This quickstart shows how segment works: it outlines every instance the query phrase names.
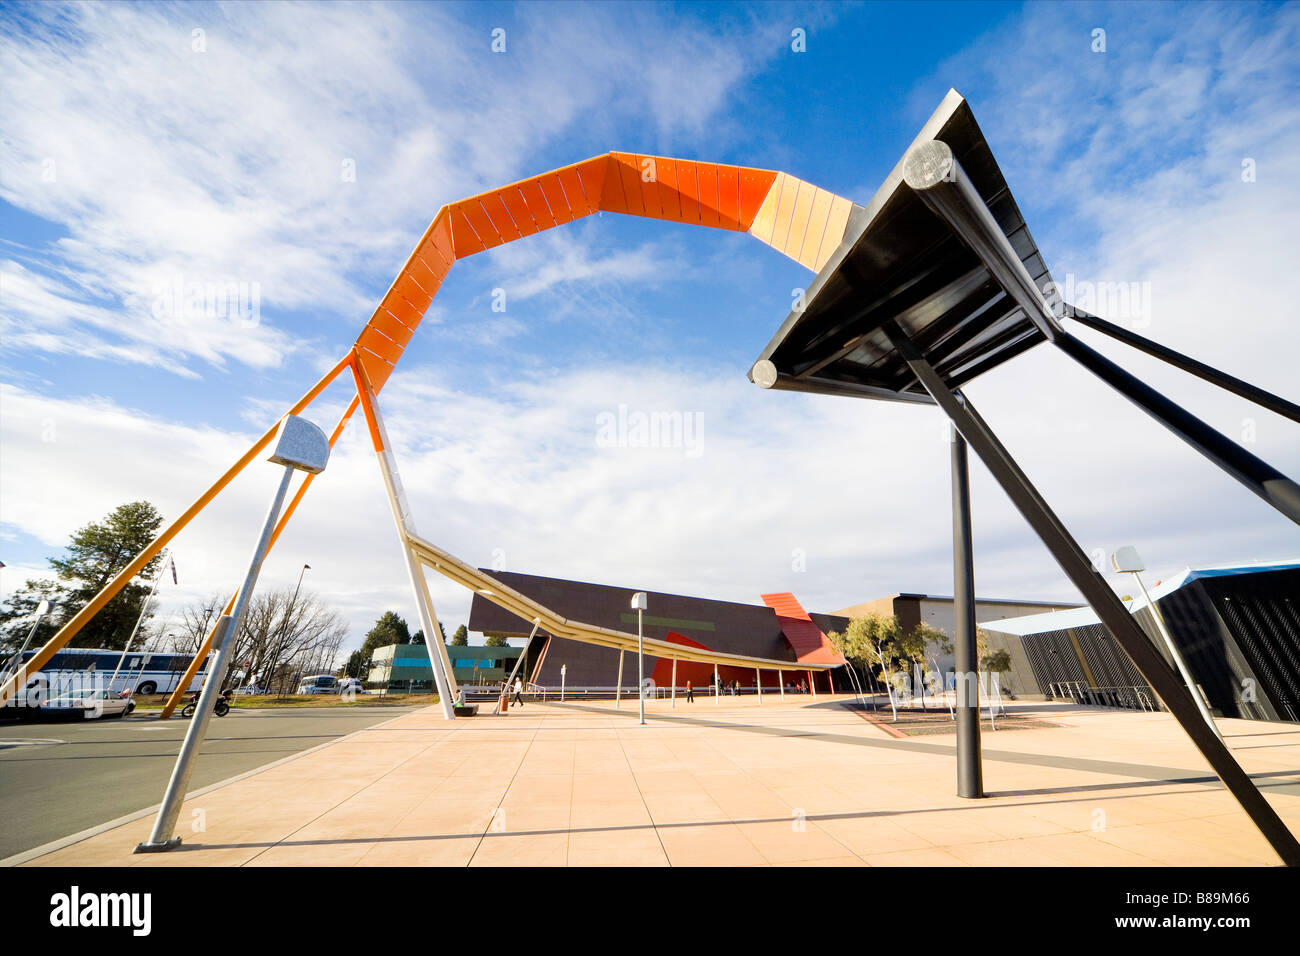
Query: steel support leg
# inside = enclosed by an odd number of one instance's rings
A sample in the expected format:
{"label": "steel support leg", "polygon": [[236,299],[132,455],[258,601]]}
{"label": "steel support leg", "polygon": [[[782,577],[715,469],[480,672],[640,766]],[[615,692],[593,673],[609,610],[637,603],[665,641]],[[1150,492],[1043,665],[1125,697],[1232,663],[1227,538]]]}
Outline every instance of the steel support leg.
{"label": "steel support leg", "polygon": [[928,392],[959,429],[1062,568],[1167,707],[1285,864],[1300,866],[1300,844],[1222,742],[1204,722],[1189,692],[1142,630],[1008,452],[964,396],[951,390],[898,325],[890,320],[883,329]]}
{"label": "steel support leg", "polygon": [[1300,422],[1300,406],[1283,398],[1112,323],[1069,306],[1074,320],[1138,350],[1222,388],[1295,422]]}
{"label": "steel support leg", "polygon": [[961,798],[983,798],[979,714],[978,660],[973,575],[973,542],[971,526],[967,445],[960,432],[954,428],[951,443],[954,599],[954,650],[956,675],[957,791]]}
{"label": "steel support leg", "polygon": [[1246,450],[1159,392],[1096,351],[1076,337],[1063,333],[1054,344],[1081,365],[1106,382],[1184,441],[1295,523],[1300,524],[1300,486],[1266,462]]}

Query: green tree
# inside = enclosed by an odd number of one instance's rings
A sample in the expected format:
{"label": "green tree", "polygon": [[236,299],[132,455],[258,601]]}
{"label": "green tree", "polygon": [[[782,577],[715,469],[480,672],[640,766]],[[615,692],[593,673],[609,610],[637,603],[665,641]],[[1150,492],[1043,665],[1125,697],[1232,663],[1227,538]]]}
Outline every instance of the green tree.
{"label": "green tree", "polygon": [[341,676],[353,678],[365,681],[367,677],[366,667],[367,659],[360,649],[351,653],[343,667]]}
{"label": "green tree", "polygon": [[450,642],[451,646],[468,646],[468,630],[466,625],[462,624],[456,630]]}
{"label": "green tree", "polygon": [[904,655],[901,646],[903,634],[896,616],[871,612],[862,617],[852,619],[845,633],[834,632],[829,636],[836,647],[850,662],[859,662],[867,668],[879,667],[888,690],[893,717],[897,720],[897,711],[892,687],[895,676],[894,661]]}
{"label": "green tree", "polygon": [[[14,634],[24,631],[23,622],[43,597],[55,605],[38,632],[38,639],[46,639],[83,607],[155,538],[164,519],[148,501],[135,501],[118,506],[101,521],[90,523],[75,531],[63,557],[48,559],[59,581],[30,581],[0,607],[0,628],[7,644],[21,643],[25,633],[15,641]],[[158,573],[161,556],[156,556],[68,642],[71,647],[123,648],[133,629],[149,593],[152,575]],[[146,628],[149,613],[145,612]]]}
{"label": "green tree", "polygon": [[925,676],[927,651],[931,645],[936,645],[948,652],[951,648],[951,642],[945,633],[923,622],[919,622],[913,629],[902,637],[899,643],[900,656],[918,667],[921,673],[920,689],[923,709],[928,709],[925,694]]}
{"label": "green tree", "polygon": [[377,648],[394,644],[410,644],[412,640],[407,624],[401,616],[390,610],[385,612],[367,634],[359,651],[364,660],[370,660]]}
{"label": "green tree", "polygon": [[486,638],[485,642],[485,646],[492,647],[501,647],[508,646],[508,641],[504,636],[498,635],[491,635]]}

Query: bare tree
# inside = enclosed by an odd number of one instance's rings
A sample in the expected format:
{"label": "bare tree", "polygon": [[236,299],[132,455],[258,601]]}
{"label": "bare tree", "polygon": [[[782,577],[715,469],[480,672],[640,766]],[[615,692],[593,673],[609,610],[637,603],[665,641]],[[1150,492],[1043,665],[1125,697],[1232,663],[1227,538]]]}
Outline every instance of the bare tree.
{"label": "bare tree", "polygon": [[[337,612],[323,603],[318,595],[287,587],[254,594],[232,649],[231,677],[245,682],[255,675],[258,683],[281,695],[294,692],[299,675],[318,662],[332,663],[347,633],[347,625]],[[195,651],[225,606],[221,596],[214,595],[182,610],[184,633],[175,640],[179,650]]]}

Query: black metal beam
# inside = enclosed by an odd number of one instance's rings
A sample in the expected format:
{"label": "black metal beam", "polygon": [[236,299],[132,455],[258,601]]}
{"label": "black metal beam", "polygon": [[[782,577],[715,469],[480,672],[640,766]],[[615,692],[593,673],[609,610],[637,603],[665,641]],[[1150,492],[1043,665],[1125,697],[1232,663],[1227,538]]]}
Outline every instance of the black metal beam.
{"label": "black metal beam", "polygon": [[1067,304],[1066,314],[1081,324],[1093,329],[1248,400],[1266,409],[1300,424],[1300,406],[1208,365],[1105,320]]}
{"label": "black metal beam", "polygon": [[1156,390],[1108,359],[1073,335],[1062,332],[1052,343],[1164,425],[1176,435],[1295,523],[1300,524],[1300,486],[1266,462],[1246,450]]}
{"label": "black metal beam", "polygon": [[965,798],[983,798],[979,716],[978,659],[973,573],[973,551],[967,454],[967,444],[960,432],[954,429],[951,444],[954,598],[954,664],[957,696],[956,709],[958,796]]}
{"label": "black metal beam", "polygon": [[1189,692],[1103,578],[1096,572],[1085,553],[967,399],[951,390],[899,326],[888,322],[884,327],[895,347],[982,460],[1064,571],[1125,651],[1241,806],[1287,866],[1300,866],[1300,844],[1215,733],[1207,726]]}

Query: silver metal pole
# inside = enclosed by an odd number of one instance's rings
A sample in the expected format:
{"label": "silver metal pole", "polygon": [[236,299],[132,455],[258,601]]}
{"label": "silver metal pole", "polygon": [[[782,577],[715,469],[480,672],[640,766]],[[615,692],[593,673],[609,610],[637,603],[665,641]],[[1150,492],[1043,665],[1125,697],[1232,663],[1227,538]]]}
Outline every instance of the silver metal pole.
{"label": "silver metal pole", "polygon": [[521,651],[509,676],[506,681],[504,698],[507,705],[502,711],[504,713],[508,712],[508,702],[514,680],[525,657],[529,646],[533,638],[536,634],[540,626],[540,619],[535,618],[533,627],[527,640]]}
{"label": "silver metal pole", "polygon": [[676,691],[677,681],[677,659],[673,657],[672,664],[672,678],[671,701],[671,706],[675,708]]}
{"label": "silver metal pole", "polygon": [[[22,666],[22,657],[33,639],[42,617],[48,612],[49,606],[48,601],[42,600],[38,607],[35,619],[24,643],[15,656],[7,663],[1,678],[7,679],[10,674],[10,665]],[[44,611],[40,608],[44,604]]]}
{"label": "silver metal pole", "polygon": [[135,852],[156,852],[173,848],[181,843],[181,838],[173,834],[189,784],[196,758],[204,740],[226,673],[240,627],[269,546],[269,542],[295,470],[293,465],[287,465],[269,510],[236,604],[231,614],[221,617],[213,643],[215,657],[167,787],[149,841],[136,845]]}
{"label": "silver metal pole", "polygon": [[1156,604],[1151,598],[1138,572],[1133,572],[1154,619],[1158,630],[1201,715],[1221,741],[1223,738],[1183,657],[1173,641],[1161,612]]}
{"label": "silver metal pole", "polygon": [[142,604],[140,613],[121,654],[106,689],[110,693],[120,671],[123,662],[146,614],[148,606],[156,591],[157,584],[162,574],[162,565],[155,575],[148,595]]}
{"label": "silver metal pole", "polygon": [[624,649],[620,647],[616,694],[616,709],[620,709],[621,703],[622,677],[623,675]]}
{"label": "silver metal pole", "polygon": [[642,622],[643,612],[639,607],[637,611],[638,623],[638,689],[639,711],[639,721],[641,725],[645,725],[645,696],[646,690],[644,682],[643,663],[643,632]]}
{"label": "silver metal pole", "polygon": [[756,674],[756,685],[757,703],[761,706],[761,670],[757,667],[755,668]]}

